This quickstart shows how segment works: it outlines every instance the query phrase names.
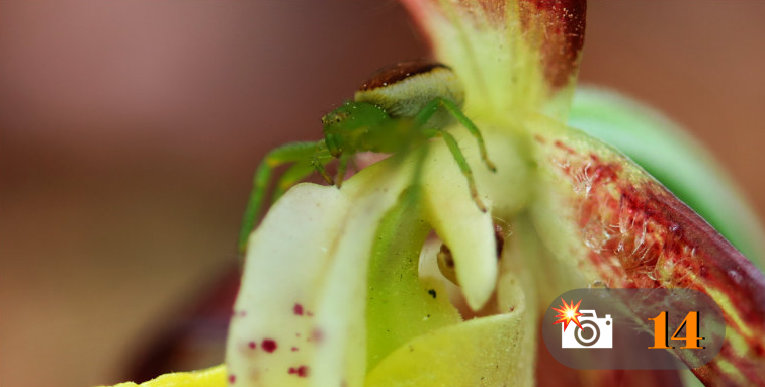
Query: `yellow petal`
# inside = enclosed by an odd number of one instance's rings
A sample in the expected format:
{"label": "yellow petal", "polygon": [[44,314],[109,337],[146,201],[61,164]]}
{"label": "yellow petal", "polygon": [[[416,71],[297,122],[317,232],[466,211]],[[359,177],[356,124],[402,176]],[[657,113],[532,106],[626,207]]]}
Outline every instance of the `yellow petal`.
{"label": "yellow petal", "polygon": [[135,387],[139,386],[144,387],[227,387],[227,380],[226,369],[224,365],[220,365],[209,369],[190,372],[181,372],[162,375],[152,380],[139,384],[131,382],[120,383],[112,387]]}

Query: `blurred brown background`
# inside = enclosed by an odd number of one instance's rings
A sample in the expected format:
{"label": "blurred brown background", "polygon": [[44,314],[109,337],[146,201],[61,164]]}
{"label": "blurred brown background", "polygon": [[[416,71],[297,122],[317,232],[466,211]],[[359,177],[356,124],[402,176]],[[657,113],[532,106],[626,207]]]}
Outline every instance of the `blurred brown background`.
{"label": "blurred brown background", "polygon": [[[0,4],[0,386],[82,386],[116,382],[126,374],[126,364],[182,305],[199,295],[235,264],[235,240],[253,171],[264,151],[288,140],[319,138],[321,129],[318,117],[348,97],[363,78],[380,66],[426,55],[425,45],[399,5],[392,1],[314,1],[304,0],[243,2],[221,1],[106,1],[49,0]],[[590,2],[582,80],[610,86],[658,107],[700,137],[739,182],[761,216],[765,213],[765,151],[765,121],[761,110],[765,107],[765,2],[636,1]]]}

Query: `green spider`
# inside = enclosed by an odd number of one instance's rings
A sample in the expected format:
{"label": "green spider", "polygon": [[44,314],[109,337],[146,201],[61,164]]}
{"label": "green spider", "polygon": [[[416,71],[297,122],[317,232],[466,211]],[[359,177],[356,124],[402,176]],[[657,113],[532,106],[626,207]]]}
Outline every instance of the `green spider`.
{"label": "green spider", "polygon": [[[462,154],[454,137],[444,129],[453,118],[470,131],[477,140],[482,159],[491,171],[496,171],[496,167],[488,158],[484,140],[477,126],[460,111],[463,100],[463,90],[458,80],[450,68],[442,64],[423,62],[404,62],[378,71],[355,92],[354,101],[349,101],[322,117],[325,138],[312,142],[290,142],[270,151],[256,170],[253,180],[253,187],[244,215],[238,243],[240,255],[245,253],[249,235],[254,227],[274,168],[287,163],[293,163],[278,180],[273,195],[274,201],[290,187],[316,171],[330,184],[340,187],[349,161],[356,153],[365,152],[396,154],[435,137],[442,137],[469,185],[470,192],[476,204],[482,211],[486,210],[478,195],[472,171]],[[325,166],[334,159],[338,159],[337,173],[334,179],[327,173]]]}

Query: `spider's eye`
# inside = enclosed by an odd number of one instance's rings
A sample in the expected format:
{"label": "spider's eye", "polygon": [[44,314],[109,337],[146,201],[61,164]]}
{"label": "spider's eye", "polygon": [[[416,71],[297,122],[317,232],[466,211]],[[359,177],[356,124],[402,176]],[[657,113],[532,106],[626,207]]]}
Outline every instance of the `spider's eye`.
{"label": "spider's eye", "polygon": [[330,125],[337,124],[344,120],[348,118],[349,114],[338,109],[329,113],[322,117],[322,124],[325,126]]}

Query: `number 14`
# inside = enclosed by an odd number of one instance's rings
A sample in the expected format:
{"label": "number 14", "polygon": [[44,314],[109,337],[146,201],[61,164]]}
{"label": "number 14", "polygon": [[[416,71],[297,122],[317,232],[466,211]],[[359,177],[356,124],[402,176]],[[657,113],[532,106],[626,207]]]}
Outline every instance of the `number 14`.
{"label": "number 14", "polygon": [[[685,341],[685,345],[679,349],[705,349],[699,346],[699,341],[705,339],[699,336],[699,311],[692,311],[687,313],[684,319],[671,336],[671,340],[681,341]],[[657,317],[648,319],[654,321],[654,346],[648,347],[650,349],[672,349],[676,347],[667,346],[670,339],[668,336],[668,311],[662,311]],[[686,333],[685,337],[680,337],[679,335],[683,327],[685,327]]]}

